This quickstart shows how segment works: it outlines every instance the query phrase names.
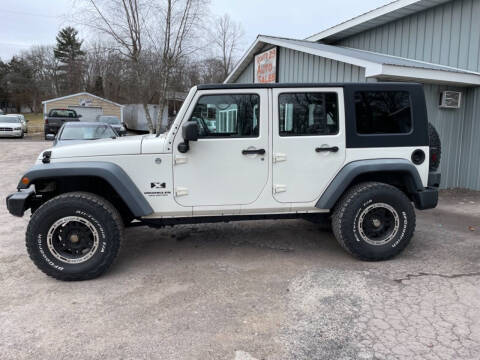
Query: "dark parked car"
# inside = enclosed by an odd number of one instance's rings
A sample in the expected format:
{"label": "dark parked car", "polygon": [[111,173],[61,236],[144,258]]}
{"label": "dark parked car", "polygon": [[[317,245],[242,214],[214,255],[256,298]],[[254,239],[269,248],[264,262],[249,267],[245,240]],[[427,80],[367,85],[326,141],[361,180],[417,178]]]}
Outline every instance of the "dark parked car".
{"label": "dark parked car", "polygon": [[120,120],[117,116],[103,115],[99,115],[96,117],[96,121],[108,124],[112,126],[120,136],[124,136],[127,132],[124,124]]}
{"label": "dark parked car", "polygon": [[45,118],[45,123],[44,127],[45,139],[48,140],[47,135],[50,134],[57,134],[62,125],[67,122],[76,122],[80,121],[81,115],[78,115],[75,110],[69,109],[52,109]]}
{"label": "dark parked car", "polygon": [[110,125],[102,123],[80,122],[66,122],[61,128],[56,136],[52,134],[47,135],[47,140],[54,140],[53,146],[61,146],[74,144],[88,142],[88,141],[106,138],[116,138],[118,135],[114,129]]}

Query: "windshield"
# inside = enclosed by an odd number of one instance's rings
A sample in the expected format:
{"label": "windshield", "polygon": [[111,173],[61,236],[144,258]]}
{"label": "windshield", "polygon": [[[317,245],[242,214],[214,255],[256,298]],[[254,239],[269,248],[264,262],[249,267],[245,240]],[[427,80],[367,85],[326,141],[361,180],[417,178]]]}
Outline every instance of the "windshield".
{"label": "windshield", "polygon": [[109,124],[120,124],[120,119],[115,116],[100,116],[98,120],[100,122],[106,123]]}
{"label": "windshield", "polygon": [[62,109],[55,109],[51,110],[48,116],[51,117],[69,117],[73,118],[76,117],[76,112],[72,110]]}
{"label": "windshield", "polygon": [[101,125],[97,125],[73,126],[66,126],[61,133],[60,140],[92,140],[104,138],[111,138],[117,136],[115,132],[108,126],[99,124]]}
{"label": "windshield", "polygon": [[20,123],[20,119],[19,121],[18,117],[8,116],[0,116],[0,123]]}

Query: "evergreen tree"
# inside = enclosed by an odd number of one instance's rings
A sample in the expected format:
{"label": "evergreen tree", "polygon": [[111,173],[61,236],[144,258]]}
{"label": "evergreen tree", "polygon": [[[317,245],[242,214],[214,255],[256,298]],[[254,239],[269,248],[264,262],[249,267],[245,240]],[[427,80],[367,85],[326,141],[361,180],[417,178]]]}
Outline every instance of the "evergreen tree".
{"label": "evergreen tree", "polygon": [[66,27],[60,31],[56,38],[57,43],[53,53],[55,57],[62,64],[58,67],[61,73],[60,85],[61,91],[64,95],[80,91],[84,89],[83,81],[85,53],[81,48],[83,42],[77,38],[78,34],[78,31],[72,27]]}
{"label": "evergreen tree", "polygon": [[22,105],[27,105],[33,108],[32,99],[31,94],[36,91],[31,67],[29,65],[23,58],[14,56],[8,64],[8,73],[6,77],[8,88],[8,96],[11,103],[16,107],[16,111],[19,112]]}

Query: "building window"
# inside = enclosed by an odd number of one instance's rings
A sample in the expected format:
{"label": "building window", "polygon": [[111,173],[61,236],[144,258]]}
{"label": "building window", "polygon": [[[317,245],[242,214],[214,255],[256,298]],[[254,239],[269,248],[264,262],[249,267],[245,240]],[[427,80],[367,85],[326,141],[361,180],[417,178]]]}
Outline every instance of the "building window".
{"label": "building window", "polygon": [[235,95],[208,95],[200,97],[195,107],[190,120],[195,121],[199,124],[201,138],[216,137],[258,137],[259,133],[259,106],[260,100],[258,95],[252,94],[237,94]]}
{"label": "building window", "polygon": [[404,134],[412,132],[411,104],[409,94],[407,91],[357,91],[355,95],[356,127],[358,134]]}
{"label": "building window", "polygon": [[337,93],[329,93],[313,92],[311,93],[286,93],[279,95],[279,132],[280,136],[303,136],[326,135],[332,135],[337,134],[339,130],[338,109]]}

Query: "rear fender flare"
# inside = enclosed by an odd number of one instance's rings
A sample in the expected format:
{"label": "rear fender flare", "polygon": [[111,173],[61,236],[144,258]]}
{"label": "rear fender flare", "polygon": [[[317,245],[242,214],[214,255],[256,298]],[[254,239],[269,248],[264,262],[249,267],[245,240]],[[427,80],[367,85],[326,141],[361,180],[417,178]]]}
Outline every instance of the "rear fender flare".
{"label": "rear fender flare", "polygon": [[364,174],[378,172],[389,172],[404,173],[408,175],[409,181],[405,184],[409,192],[414,195],[419,191],[424,189],[421,178],[416,167],[410,161],[403,159],[373,159],[371,160],[360,160],[351,162],[347,164],[339,171],[318,200],[315,207],[321,209],[332,209],[340,198],[358,176]]}

